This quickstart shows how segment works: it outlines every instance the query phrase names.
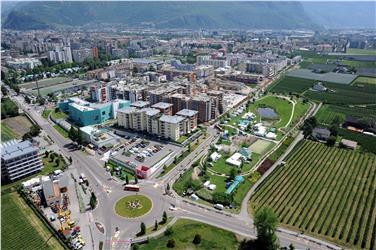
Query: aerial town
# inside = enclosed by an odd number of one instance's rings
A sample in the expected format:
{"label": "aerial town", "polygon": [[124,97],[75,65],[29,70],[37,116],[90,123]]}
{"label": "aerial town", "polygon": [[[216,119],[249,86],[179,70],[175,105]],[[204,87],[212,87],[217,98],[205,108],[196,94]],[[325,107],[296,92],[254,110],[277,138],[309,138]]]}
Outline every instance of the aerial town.
{"label": "aerial town", "polygon": [[257,28],[247,29],[138,27],[103,24],[19,29],[10,27],[28,19],[8,20],[22,13],[10,11],[1,33],[1,233],[3,249],[104,249],[369,249],[376,250],[376,27],[359,29]]}

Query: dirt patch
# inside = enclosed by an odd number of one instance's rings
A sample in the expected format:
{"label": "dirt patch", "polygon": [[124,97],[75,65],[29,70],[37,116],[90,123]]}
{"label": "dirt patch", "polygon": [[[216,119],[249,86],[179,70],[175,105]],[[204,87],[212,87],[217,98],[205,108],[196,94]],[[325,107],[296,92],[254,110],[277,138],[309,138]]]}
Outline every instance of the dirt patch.
{"label": "dirt patch", "polygon": [[195,180],[199,180],[199,175],[201,171],[200,170],[198,167],[195,167],[193,170],[192,175],[192,179]]}
{"label": "dirt patch", "polygon": [[268,159],[265,159],[262,163],[257,169],[257,170],[262,176],[274,163],[274,162],[267,158]]}
{"label": "dirt patch", "polygon": [[239,148],[243,144],[251,145],[253,143],[257,140],[257,138],[253,136],[238,136],[234,138],[233,139],[233,143],[237,145]]}
{"label": "dirt patch", "polygon": [[2,122],[3,122],[13,130],[16,135],[17,133],[17,137],[21,137],[26,133],[30,131],[30,126],[31,128],[32,124],[28,118],[24,116],[20,115],[18,116],[4,119]]}

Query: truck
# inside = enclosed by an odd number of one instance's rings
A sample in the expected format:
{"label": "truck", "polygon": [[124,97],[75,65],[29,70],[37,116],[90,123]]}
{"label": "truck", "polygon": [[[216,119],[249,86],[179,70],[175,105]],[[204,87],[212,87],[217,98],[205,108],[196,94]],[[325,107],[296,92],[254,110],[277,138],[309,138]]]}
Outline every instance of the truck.
{"label": "truck", "polygon": [[127,191],[134,191],[138,192],[140,189],[140,187],[138,185],[128,184],[124,186],[124,190]]}
{"label": "truck", "polygon": [[215,209],[222,210],[224,209],[224,206],[221,204],[215,204],[214,207]]}

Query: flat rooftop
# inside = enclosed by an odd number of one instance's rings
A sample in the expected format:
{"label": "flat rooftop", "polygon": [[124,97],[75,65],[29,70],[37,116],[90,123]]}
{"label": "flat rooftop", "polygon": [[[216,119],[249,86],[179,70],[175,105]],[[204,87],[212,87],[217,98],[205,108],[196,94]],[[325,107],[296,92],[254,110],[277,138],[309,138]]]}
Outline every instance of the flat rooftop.
{"label": "flat rooftop", "polygon": [[152,116],[156,115],[160,113],[160,110],[153,108],[144,108],[142,109],[141,110],[141,111],[146,113],[146,115],[151,116]]}
{"label": "flat rooftop", "polygon": [[184,120],[185,118],[181,116],[175,116],[177,115],[172,116],[168,115],[162,115],[160,119],[160,121],[168,123],[172,123],[175,124],[180,122]]}
{"label": "flat rooftop", "polygon": [[157,103],[153,105],[152,104],[152,108],[162,109],[166,109],[172,107],[173,105],[174,104],[164,102],[160,102],[158,103]]}
{"label": "flat rooftop", "polygon": [[5,160],[7,160],[20,156],[34,152],[38,150],[39,149],[30,142],[31,141],[26,141],[18,142],[14,140],[3,144],[2,143],[0,147],[1,149],[1,158]]}
{"label": "flat rooftop", "polygon": [[198,114],[198,111],[187,109],[184,109],[180,110],[180,111],[175,114],[177,115],[187,117],[191,117]]}
{"label": "flat rooftop", "polygon": [[149,102],[143,101],[138,101],[134,102],[130,105],[133,107],[141,108],[145,108],[149,106],[150,104]]}

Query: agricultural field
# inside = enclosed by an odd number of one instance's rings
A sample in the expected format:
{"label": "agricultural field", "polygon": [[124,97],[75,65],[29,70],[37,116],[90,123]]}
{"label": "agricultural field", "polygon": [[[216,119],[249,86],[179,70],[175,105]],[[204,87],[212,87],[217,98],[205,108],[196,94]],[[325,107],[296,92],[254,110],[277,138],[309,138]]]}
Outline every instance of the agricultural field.
{"label": "agricultural field", "polygon": [[[56,77],[54,78],[50,78],[46,79],[38,80],[38,84],[39,88],[43,88],[60,84],[71,80],[67,77]],[[31,82],[24,83],[19,85],[20,88],[31,89],[37,89],[37,85],[35,81]]]}
{"label": "agricultural field", "polygon": [[[231,232],[206,224],[199,222],[186,219],[179,219],[172,227],[172,235],[164,235],[157,238],[149,240],[146,244],[139,245],[139,249],[168,249],[167,244],[168,240],[174,239],[175,243],[175,249],[194,249],[198,250],[203,249],[219,249],[223,250],[238,249],[239,243],[235,234]],[[200,244],[196,245],[192,243],[193,239],[196,234],[200,235],[202,239]]]}
{"label": "agricultural field", "polygon": [[1,140],[2,142],[7,141],[13,139],[21,139],[24,134],[30,131],[30,126],[31,128],[32,124],[27,117],[20,115],[17,116],[8,118],[2,120],[1,125]]}
{"label": "agricultural field", "polygon": [[366,55],[376,55],[376,50],[368,49],[360,49],[352,48],[348,48],[346,52],[347,54],[351,54]]}
{"label": "agricultural field", "polygon": [[280,93],[284,94],[295,93],[301,94],[306,97],[313,100],[333,104],[347,105],[354,104],[376,104],[376,98],[375,100],[376,90],[376,85],[368,84],[364,84],[361,86],[350,86],[324,82],[323,85],[332,91],[322,92],[308,90],[318,81],[312,80],[293,77],[285,77],[272,86],[268,91],[275,93]]}
{"label": "agricultural field", "polygon": [[64,249],[39,218],[31,210],[28,206],[17,193],[13,192],[13,193],[2,194],[1,201],[2,206],[1,209],[1,214],[2,218],[1,225],[2,229],[1,234],[2,239],[1,244],[1,249],[27,249],[31,250],[50,249]]}
{"label": "agricultural field", "polygon": [[376,86],[376,78],[372,77],[367,77],[359,76],[361,77],[357,77],[353,82],[352,85],[363,84],[375,84]]}
{"label": "agricultural field", "polygon": [[376,232],[376,155],[368,153],[361,153],[354,151],[332,147],[313,141],[304,141],[297,150],[290,154],[284,167],[277,168],[273,174],[261,185],[251,199],[251,205],[254,210],[263,206],[269,206],[275,211],[281,224],[301,232],[323,238],[353,249],[376,249],[376,242],[375,238]]}
{"label": "agricultural field", "polygon": [[319,123],[328,125],[332,123],[332,122],[336,117],[339,118],[340,123],[344,123],[346,115],[352,116],[355,117],[367,117],[372,118],[376,120],[376,105],[362,106],[351,106],[324,104],[320,109],[315,116],[317,119]]}
{"label": "agricultural field", "polygon": [[325,82],[330,82],[340,84],[349,84],[357,77],[356,75],[348,74],[336,73],[332,72],[322,73],[315,73],[310,70],[306,69],[297,69],[299,70],[290,71],[287,75],[287,76],[313,80]]}
{"label": "agricultural field", "polygon": [[10,140],[15,139],[19,137],[19,135],[14,132],[6,123],[2,122],[1,125],[1,142],[5,142]]}
{"label": "agricultural field", "polygon": [[356,132],[353,132],[343,128],[339,128],[338,133],[339,137],[342,138],[350,140],[357,141],[359,146],[361,146],[360,150],[366,152],[370,152],[376,154],[376,137]]}

